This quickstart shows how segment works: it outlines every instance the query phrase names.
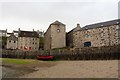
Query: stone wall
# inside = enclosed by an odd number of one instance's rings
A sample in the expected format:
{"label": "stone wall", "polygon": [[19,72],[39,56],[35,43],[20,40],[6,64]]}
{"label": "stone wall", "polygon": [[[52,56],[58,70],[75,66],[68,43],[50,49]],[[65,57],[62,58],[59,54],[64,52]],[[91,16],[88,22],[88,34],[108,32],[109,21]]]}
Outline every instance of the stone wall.
{"label": "stone wall", "polygon": [[12,34],[8,37],[7,38],[7,42],[6,40],[7,43],[6,48],[9,49],[18,49],[18,38],[13,34]]}
{"label": "stone wall", "polygon": [[51,25],[51,39],[52,37],[51,42],[51,49],[58,48],[66,47],[66,37],[65,26],[61,25]]}
{"label": "stone wall", "polygon": [[120,27],[117,25],[112,25],[114,26],[110,26],[98,28],[89,29],[83,30],[79,30],[75,32],[74,31],[73,37],[74,35],[73,44],[75,48],[79,48],[84,47],[84,43],[87,42],[91,42],[91,47],[96,47],[105,46],[109,46],[118,45],[119,43],[119,39],[120,37],[117,35],[119,35],[118,30]]}
{"label": "stone wall", "polygon": [[60,49],[54,50],[38,51],[39,50],[35,51],[28,51],[12,50],[3,50],[2,52],[2,56],[0,57],[7,58],[17,58],[32,59],[36,59],[36,56],[39,55],[50,55],[55,56],[55,59],[62,60],[112,60],[116,59],[116,60],[120,59],[120,45],[116,45],[118,46],[110,46],[94,47],[88,47],[82,48],[76,49],[78,48],[72,49],[74,48],[70,49]]}
{"label": "stone wall", "polygon": [[45,42],[44,46],[44,49],[47,50],[51,49],[58,48],[66,47],[66,34],[65,25],[57,21],[55,22],[52,24],[51,23],[45,34],[44,40],[45,40],[44,44]]}
{"label": "stone wall", "polygon": [[52,49],[51,48],[51,28],[49,27],[45,34],[44,39],[44,50]]}
{"label": "stone wall", "polygon": [[10,40],[12,41],[7,40],[7,49],[17,49],[18,47],[18,41]]}
{"label": "stone wall", "polygon": [[77,27],[76,27],[70,31],[66,34],[66,46],[71,48],[75,47],[73,46],[74,36],[73,35],[75,34],[73,33],[81,29],[80,24],[77,24]]}
{"label": "stone wall", "polygon": [[72,31],[66,34],[66,46],[71,47],[73,47],[73,31]]}
{"label": "stone wall", "polygon": [[29,37],[18,37],[18,49],[23,50],[38,50],[39,48],[39,38]]}

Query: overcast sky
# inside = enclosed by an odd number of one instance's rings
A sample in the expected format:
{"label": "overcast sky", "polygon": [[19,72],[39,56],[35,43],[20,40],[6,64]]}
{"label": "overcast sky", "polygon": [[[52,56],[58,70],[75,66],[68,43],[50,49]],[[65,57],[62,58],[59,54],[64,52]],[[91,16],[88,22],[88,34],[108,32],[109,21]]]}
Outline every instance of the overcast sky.
{"label": "overcast sky", "polygon": [[69,31],[75,27],[78,22],[82,28],[83,27],[86,25],[87,25],[95,23],[107,21],[117,19],[118,17],[118,1],[120,0],[79,0],[81,1],[73,0],[68,1],[66,0],[52,0],[48,2],[48,0],[41,1],[41,2],[30,0],[31,1],[26,0],[26,2],[25,2],[18,0],[9,2],[6,0],[0,2],[0,29],[4,30],[5,29],[7,28],[10,33],[13,30],[18,30],[18,28],[21,28],[21,30],[28,30],[30,31],[34,29],[35,30],[42,30],[46,31],[50,24],[55,21],[57,20],[65,24],[66,24],[66,31]]}

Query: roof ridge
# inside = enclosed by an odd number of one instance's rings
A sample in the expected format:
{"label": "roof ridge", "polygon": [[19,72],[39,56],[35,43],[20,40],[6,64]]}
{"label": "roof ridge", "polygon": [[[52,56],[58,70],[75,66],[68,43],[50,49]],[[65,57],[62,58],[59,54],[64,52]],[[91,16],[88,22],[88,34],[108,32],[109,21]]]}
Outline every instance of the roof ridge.
{"label": "roof ridge", "polygon": [[61,24],[62,25],[66,25],[61,22],[57,20],[54,22],[50,24],[52,25]]}
{"label": "roof ridge", "polygon": [[90,29],[95,28],[106,27],[110,25],[120,24],[120,19],[114,19],[116,20],[112,20],[103,22],[92,24],[84,26],[82,29]]}

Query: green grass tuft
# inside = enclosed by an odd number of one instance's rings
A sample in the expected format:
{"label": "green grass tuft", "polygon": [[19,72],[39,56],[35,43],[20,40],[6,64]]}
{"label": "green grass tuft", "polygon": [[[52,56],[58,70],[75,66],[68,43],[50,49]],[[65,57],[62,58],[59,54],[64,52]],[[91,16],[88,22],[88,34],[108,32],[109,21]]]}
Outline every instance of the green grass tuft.
{"label": "green grass tuft", "polygon": [[[31,62],[32,61],[28,61],[23,59],[16,59],[6,58],[2,58],[2,62],[7,63],[20,64],[30,64]],[[32,62],[33,64],[33,61]]]}

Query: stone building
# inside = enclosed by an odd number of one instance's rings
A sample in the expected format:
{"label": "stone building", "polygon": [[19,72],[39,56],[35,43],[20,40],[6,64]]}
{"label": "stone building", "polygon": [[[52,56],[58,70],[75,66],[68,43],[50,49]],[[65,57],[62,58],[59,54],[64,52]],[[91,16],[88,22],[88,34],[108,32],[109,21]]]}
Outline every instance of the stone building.
{"label": "stone building", "polygon": [[7,49],[18,49],[18,39],[12,32],[8,38],[7,36],[7,47],[6,45]]}
{"label": "stone building", "polygon": [[42,31],[38,30],[37,31],[38,35],[39,33],[39,37],[44,37],[44,31],[40,30]]}
{"label": "stone building", "polygon": [[104,22],[99,23],[90,25],[87,25],[79,30],[75,31],[73,34],[73,47],[75,48],[90,47],[94,47],[107,46],[111,46],[120,44],[120,19],[116,19],[118,20],[115,20]]}
{"label": "stone building", "polygon": [[46,32],[45,31],[44,40],[44,49],[46,50],[50,49],[59,48],[66,47],[66,33],[65,24],[62,23],[58,21],[56,21],[51,24],[50,25]]}
{"label": "stone building", "polygon": [[7,29],[5,30],[0,30],[0,49],[5,49],[6,48],[7,40]]}
{"label": "stone building", "polygon": [[0,30],[0,37],[6,37],[7,35],[7,29],[5,30]]}
{"label": "stone building", "polygon": [[20,30],[17,31],[15,30],[14,29],[12,33],[13,33],[17,38]]}
{"label": "stone building", "polygon": [[35,31],[21,31],[20,29],[18,36],[18,49],[23,50],[38,50],[39,48],[39,36],[37,32]]}
{"label": "stone building", "polygon": [[73,43],[74,35],[73,37],[74,32],[75,32],[81,29],[80,24],[77,24],[77,27],[76,27],[70,31],[66,34],[66,46],[72,48],[73,48]]}

